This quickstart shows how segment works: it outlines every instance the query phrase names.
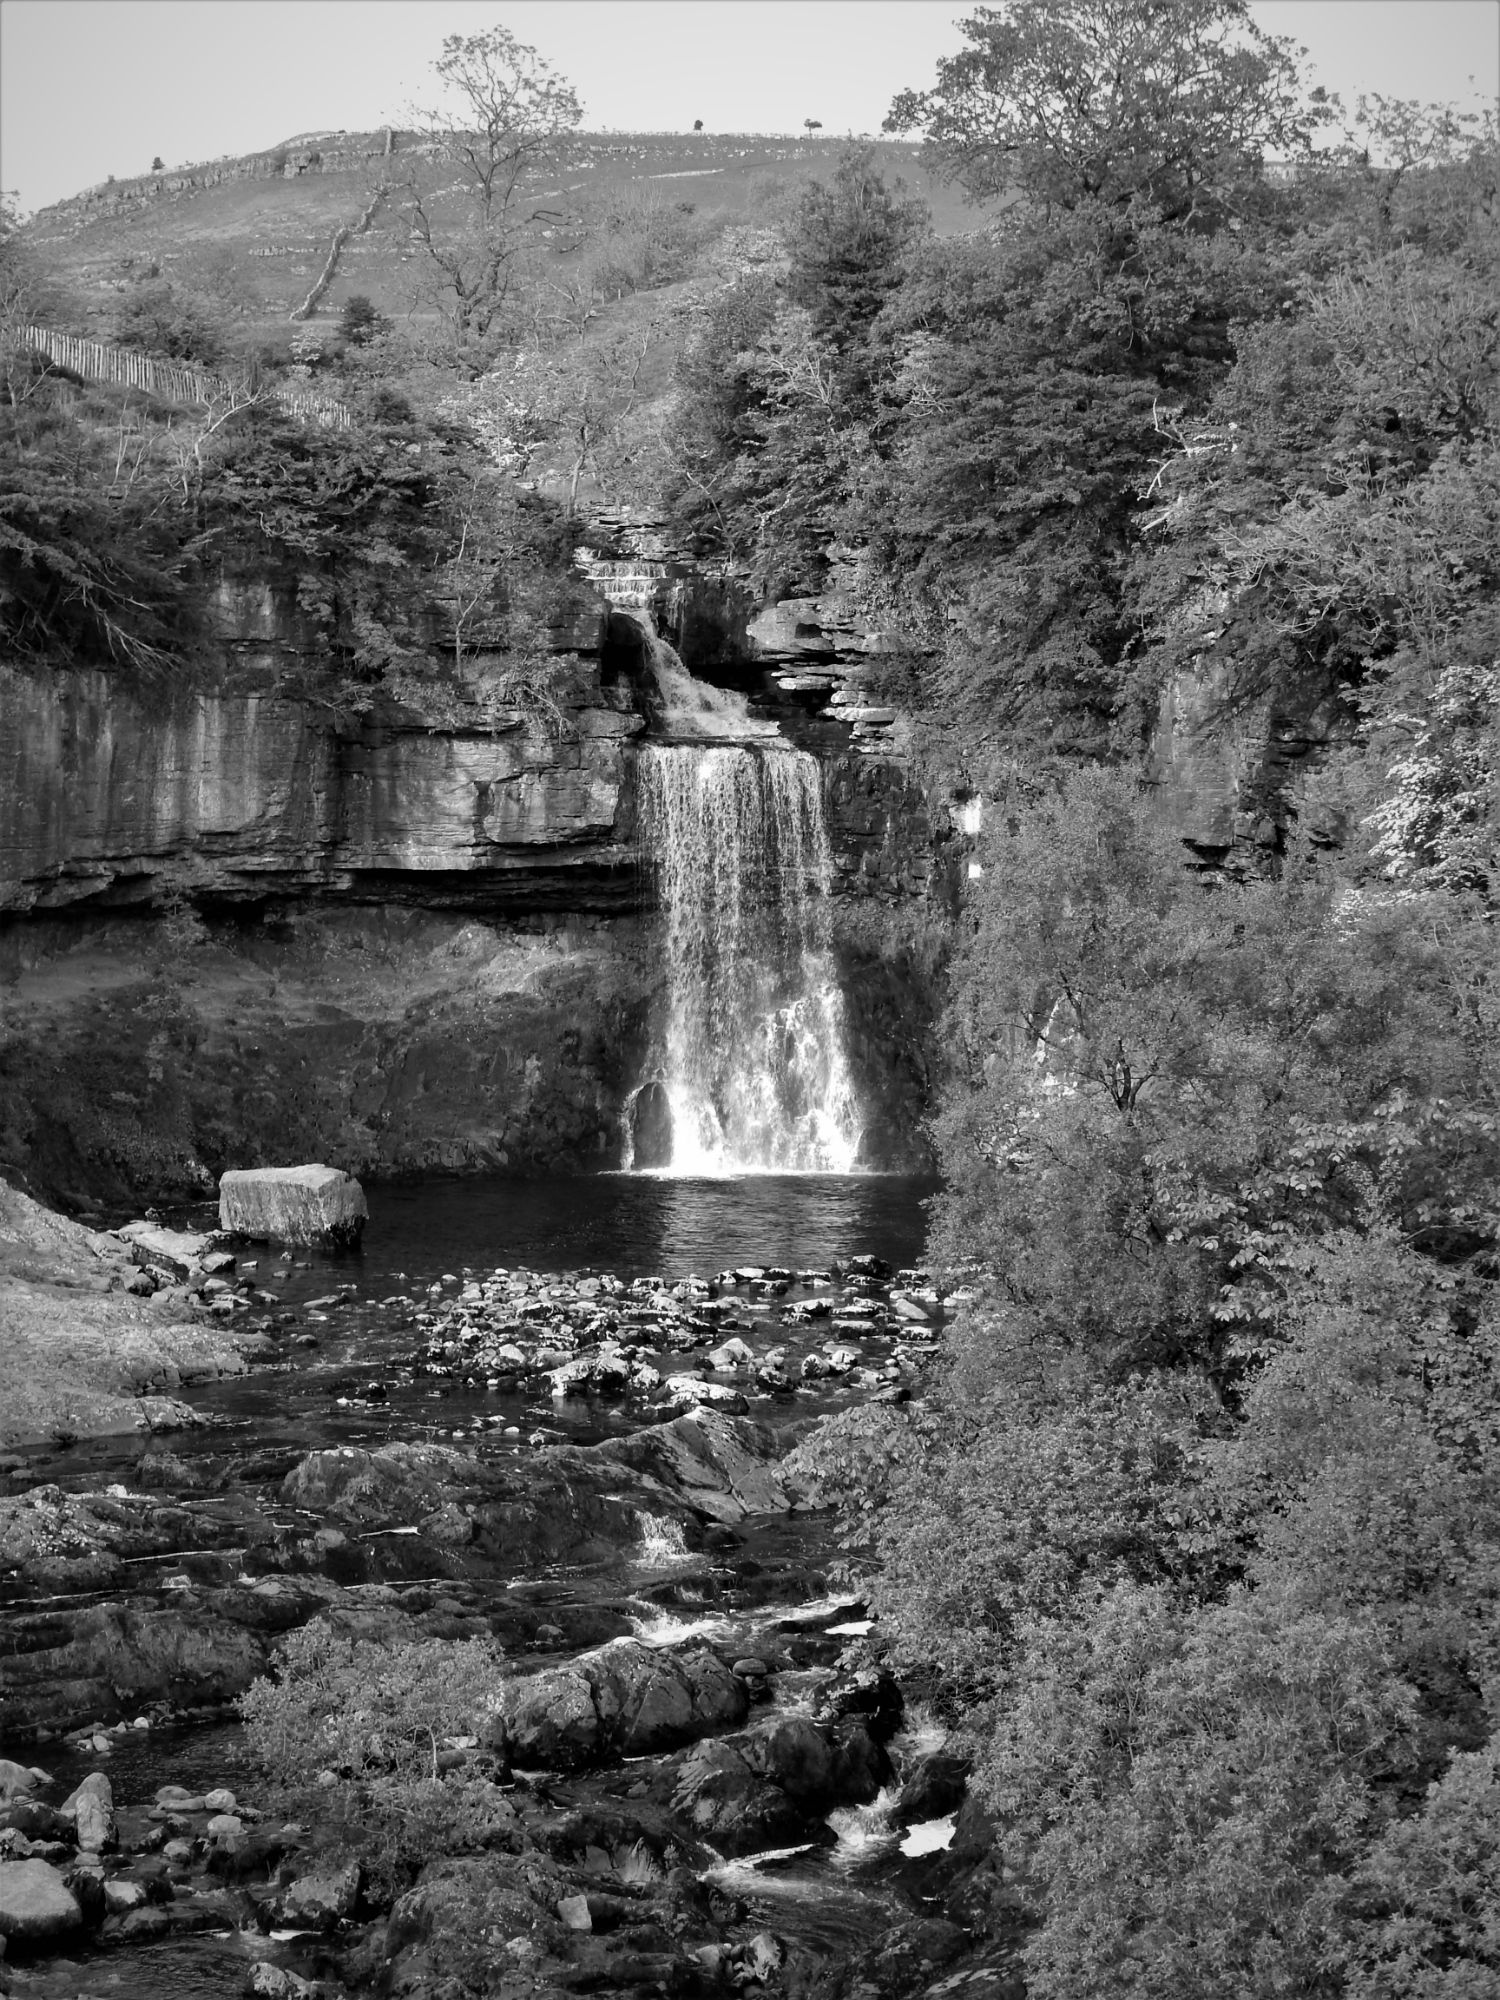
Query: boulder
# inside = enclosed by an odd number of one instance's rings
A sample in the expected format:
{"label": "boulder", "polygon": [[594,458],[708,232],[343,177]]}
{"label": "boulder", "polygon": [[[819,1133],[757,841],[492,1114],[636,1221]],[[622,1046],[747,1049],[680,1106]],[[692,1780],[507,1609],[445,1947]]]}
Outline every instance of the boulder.
{"label": "boulder", "polygon": [[95,1772],[87,1776],[61,1806],[60,1811],[74,1816],[77,1846],[84,1852],[98,1854],[115,1844],[116,1835],[113,1793],[109,1779],[102,1773]]}
{"label": "boulder", "polygon": [[971,1766],[968,1759],[944,1750],[938,1750],[921,1757],[906,1774],[901,1786],[893,1816],[898,1824],[907,1825],[941,1818],[959,1811],[965,1802]]}
{"label": "boulder", "polygon": [[148,1887],[142,1882],[127,1875],[106,1879],[104,1886],[105,1907],[107,1916],[123,1917],[146,1905],[149,1899]]}
{"label": "boulder", "polygon": [[832,1838],[782,1790],[755,1772],[742,1753],[742,1745],[733,1738],[697,1744],[682,1761],[667,1801],[671,1810],[726,1857]]}
{"label": "boulder", "polygon": [[863,1663],[840,1672],[815,1690],[812,1700],[812,1713],[816,1719],[832,1721],[851,1715],[859,1716],[879,1743],[886,1743],[897,1733],[904,1718],[904,1703],[900,1686],[888,1671],[871,1663]]}
{"label": "boulder", "polygon": [[66,1886],[59,1871],[44,1861],[34,1859],[0,1863],[0,1938],[32,1946],[46,1944],[71,1936],[81,1928],[82,1914],[78,1902]]}
{"label": "boulder", "polygon": [[727,1525],[735,1525],[751,1514],[787,1512],[802,1496],[786,1480],[780,1464],[781,1447],[773,1433],[752,1421],[703,1410],[591,1448],[598,1458],[621,1464],[658,1482],[697,1511]]}
{"label": "boulder", "polygon": [[639,1756],[674,1749],[744,1719],[749,1704],[744,1685],[708,1650],[678,1656],[624,1638],[581,1656],[567,1668],[548,1669],[506,1684],[502,1713],[496,1717],[490,1735],[513,1762],[527,1768],[576,1769],[613,1755]]}
{"label": "boulder", "polygon": [[6,1758],[0,1758],[0,1800],[31,1794],[49,1781],[47,1774],[36,1767],[27,1767]]}
{"label": "boulder", "polygon": [[824,1816],[837,1805],[870,1803],[890,1776],[889,1759],[860,1723],[846,1722],[823,1728],[803,1716],[776,1714],[747,1732],[694,1746],[663,1779],[668,1807],[725,1856],[742,1855],[767,1847],[832,1840]]}
{"label": "boulder", "polygon": [[243,1992],[252,2000],[313,2000],[320,1990],[316,1984],[271,1961],[262,1960],[254,1963],[247,1970]]}
{"label": "boulder", "polygon": [[167,1266],[175,1276],[185,1276],[202,1270],[204,1259],[212,1252],[213,1238],[208,1235],[173,1230],[160,1225],[141,1220],[129,1223],[116,1232],[119,1238],[128,1245],[137,1264],[144,1266]]}
{"label": "boulder", "polygon": [[320,1164],[225,1172],[220,1181],[220,1227],[236,1235],[297,1245],[353,1247],[358,1244],[369,1213],[360,1182],[341,1170]]}
{"label": "boulder", "polygon": [[289,1924],[319,1929],[330,1929],[352,1914],[358,1901],[361,1884],[361,1866],[355,1859],[340,1867],[328,1867],[295,1878],[285,1893],[282,1916]]}
{"label": "boulder", "polygon": [[73,1841],[75,1826],[70,1815],[43,1802],[20,1795],[0,1805],[0,1830],[14,1830],[30,1841]]}

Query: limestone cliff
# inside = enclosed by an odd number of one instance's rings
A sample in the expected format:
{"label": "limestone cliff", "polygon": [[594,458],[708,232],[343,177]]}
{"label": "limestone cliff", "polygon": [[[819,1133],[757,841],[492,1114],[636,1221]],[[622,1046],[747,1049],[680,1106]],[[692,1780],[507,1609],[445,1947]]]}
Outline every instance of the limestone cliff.
{"label": "limestone cliff", "polygon": [[[6,1027],[0,1058],[0,1168],[84,1212],[145,1196],[203,1191],[223,1168],[322,1157],[359,1173],[579,1169],[612,1164],[663,975],[634,831],[634,755],[649,726],[635,658],[603,608],[560,631],[556,707],[529,711],[498,704],[482,658],[421,711],[392,700],[355,715],[318,700],[317,641],[276,579],[249,574],[220,581],[206,610],[205,668],[175,693],[95,672],[0,673],[0,965]],[[839,900],[862,920],[835,923],[860,1080],[870,1106],[871,1157],[898,1167],[924,1164],[923,1115],[936,984],[901,912],[939,906],[944,878],[923,793],[898,756],[791,690],[720,620],[723,653],[789,735],[823,759]]]}

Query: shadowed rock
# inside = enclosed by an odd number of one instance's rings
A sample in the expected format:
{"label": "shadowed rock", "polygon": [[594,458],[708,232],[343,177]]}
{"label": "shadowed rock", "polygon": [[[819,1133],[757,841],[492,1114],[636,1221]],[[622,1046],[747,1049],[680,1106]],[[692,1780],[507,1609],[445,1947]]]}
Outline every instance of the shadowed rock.
{"label": "shadowed rock", "polygon": [[622,1639],[583,1656],[567,1667],[546,1670],[506,1684],[503,1711],[492,1724],[492,1741],[517,1765],[563,1770],[579,1768],[613,1755],[642,1755],[676,1748],[744,1719],[749,1701],[743,1683],[708,1650],[678,1656]]}

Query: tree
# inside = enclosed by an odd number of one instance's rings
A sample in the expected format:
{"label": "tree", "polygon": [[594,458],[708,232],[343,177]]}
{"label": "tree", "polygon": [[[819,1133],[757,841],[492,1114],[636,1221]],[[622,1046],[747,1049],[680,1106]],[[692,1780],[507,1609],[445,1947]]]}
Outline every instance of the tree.
{"label": "tree", "polygon": [[655,338],[650,324],[633,330],[622,329],[593,340],[579,335],[523,353],[449,400],[447,407],[471,425],[498,466],[523,477],[559,476],[567,480],[567,514],[576,514],[583,481],[590,472],[605,483],[624,474],[639,440],[633,436],[631,422],[643,399],[643,372]]}
{"label": "tree", "polygon": [[351,294],[345,301],[341,311],[339,329],[342,338],[351,345],[358,347],[366,346],[389,329],[389,321],[376,308],[367,295]]}
{"label": "tree", "polygon": [[693,127],[693,132],[701,132],[704,128],[704,122],[701,118],[694,120]]}
{"label": "tree", "polygon": [[[21,215],[14,194],[0,191],[0,333],[7,334],[24,324],[67,325],[78,315],[78,304],[59,283],[23,232]],[[3,363],[8,375],[14,373],[15,358],[12,339],[5,339]]]}
{"label": "tree", "polygon": [[940,61],[933,90],[901,92],[885,122],[885,130],[921,130],[940,172],[977,199],[1017,194],[1032,204],[1069,209],[1091,199],[1121,207],[1142,199],[1176,219],[1220,206],[1234,186],[1257,172],[1264,150],[1306,151],[1313,128],[1332,114],[1326,102],[1303,102],[1291,43],[1257,28],[1246,0],[1007,0],[1002,7],[981,7],[961,26],[970,46]]}
{"label": "tree", "polygon": [[1334,889],[1306,861],[1289,863],[1280,882],[1206,888],[1185,870],[1179,846],[1125,774],[1077,773],[1050,798],[1006,801],[986,842],[973,931],[955,958],[952,1042],[961,1053],[939,1126],[947,1189],[939,1204],[939,1245],[951,1257],[980,1256],[1028,1323],[1113,1367],[1194,1361],[1231,1385],[1274,1339],[1300,1244],[1346,1227],[1387,1227],[1425,1251],[1459,1256],[1495,1240],[1493,1188],[1500,1168],[1500,1080],[1486,925],[1444,904],[1336,903]]}
{"label": "tree", "polygon": [[1326,1974],[1353,1900],[1350,1875],[1391,1810],[1380,1782],[1402,1766],[1412,1694],[1393,1674],[1376,1638],[1359,1624],[1238,1592],[1204,1611],[1187,1610],[1165,1589],[1122,1585],[1085,1621],[1036,1622],[1018,1695],[1005,1708],[980,1768],[980,1795],[1001,1817],[1008,1849],[1024,1855],[1033,1914],[1041,1921],[1025,1945],[1026,1991],[1037,2000],[1154,2000],[1167,1993],[1231,2000],[1332,1993]]}
{"label": "tree", "polygon": [[[447,37],[435,68],[444,90],[444,105],[416,117],[427,143],[409,154],[404,188],[413,231],[428,257],[442,302],[461,345],[484,340],[503,312],[514,280],[524,230],[516,206],[529,180],[556,160],[559,144],[583,116],[573,89],[535,51],[499,25],[483,35]],[[437,157],[440,186],[423,177],[423,154]],[[460,211],[452,214],[446,181],[457,175]]]}
{"label": "tree", "polygon": [[137,285],[126,295],[115,316],[113,335],[118,344],[212,369],[225,359],[224,313],[219,305],[195,290],[158,277]]}
{"label": "tree", "polygon": [[794,302],[810,310],[813,330],[852,365],[882,305],[903,282],[905,253],[930,229],[927,205],[907,195],[900,180],[888,188],[876,165],[873,144],[846,147],[829,184],[814,180],[806,188],[785,232],[789,259],[788,290]]}
{"label": "tree", "polygon": [[810,134],[815,131],[822,129],[821,121],[816,119],[809,118],[804,121],[804,129]]}
{"label": "tree", "polygon": [[160,155],[153,156],[151,167],[151,172],[159,172],[164,170],[164,163]]}

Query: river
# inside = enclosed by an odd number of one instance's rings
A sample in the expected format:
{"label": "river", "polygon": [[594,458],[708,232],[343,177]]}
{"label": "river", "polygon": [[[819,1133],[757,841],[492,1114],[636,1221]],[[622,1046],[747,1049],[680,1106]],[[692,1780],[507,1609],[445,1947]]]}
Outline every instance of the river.
{"label": "river", "polygon": [[[413,1343],[415,1311],[497,1271],[524,1269],[573,1281],[604,1271],[622,1280],[709,1278],[740,1266],[788,1272],[758,1324],[788,1352],[790,1369],[825,1342],[831,1321],[784,1322],[779,1309],[817,1296],[815,1274],[872,1257],[896,1269],[919,1261],[930,1182],[895,1177],[763,1174],[696,1180],[636,1174],[577,1179],[430,1181],[372,1188],[365,1246],[356,1254],[250,1252],[242,1265],[297,1331],[274,1364],[193,1392],[210,1425],[157,1440],[114,1439],[37,1452],[23,1476],[77,1493],[132,1489],[147,1453],[168,1451],[182,1467],[180,1492],[164,1496],[186,1501],[225,1482],[271,1512],[289,1455],[334,1446],[457,1439],[482,1457],[519,1460],[543,1442],[590,1443],[662,1420],[635,1400],[511,1393],[462,1368],[426,1370]],[[837,1655],[839,1622],[860,1623],[828,1588],[828,1518],[797,1515],[750,1521],[716,1553],[644,1548],[613,1565],[472,1577],[455,1588],[470,1616],[539,1589],[548,1616],[591,1642],[615,1629],[666,1647],[699,1637],[726,1655],[763,1648],[777,1631],[833,1625],[826,1657]],[[916,1908],[911,1880],[899,1887],[900,1859],[887,1798],[830,1815],[831,1846],[783,1858],[731,1860],[705,1877],[778,1934],[834,1955]],[[247,1797],[259,1789],[233,1722],[217,1720],[122,1738],[107,1765],[121,1800],[146,1804],[159,1784],[228,1785]],[[87,1961],[98,1990],[122,2000],[201,2000],[236,1989],[247,1949],[237,1935],[160,1939]],[[749,1392],[750,1415],[779,1429],[861,1398],[853,1379],[833,1378],[778,1396]],[[141,1605],[169,1603],[180,1558],[137,1561],[132,1587]],[[57,1741],[39,1753],[67,1786],[99,1763],[95,1753]],[[818,1672],[783,1676],[774,1704],[803,1713]],[[894,1747],[898,1768],[931,1744],[920,1715]],[[220,1560],[221,1582],[243,1581],[260,1560],[254,1551]],[[38,1985],[38,2000],[86,1990],[63,1982]],[[211,1218],[200,1210],[170,1217],[200,1227]]]}

